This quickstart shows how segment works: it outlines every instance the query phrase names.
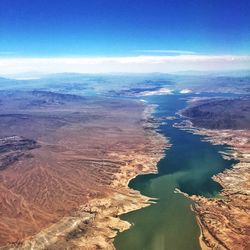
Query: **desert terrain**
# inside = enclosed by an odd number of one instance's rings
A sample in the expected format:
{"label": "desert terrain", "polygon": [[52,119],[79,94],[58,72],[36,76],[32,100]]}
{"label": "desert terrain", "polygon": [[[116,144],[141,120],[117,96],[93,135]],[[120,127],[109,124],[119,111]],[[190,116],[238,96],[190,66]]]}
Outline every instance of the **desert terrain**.
{"label": "desert terrain", "polygon": [[190,196],[195,202],[193,208],[197,215],[197,219],[202,231],[201,242],[202,249],[238,249],[245,250],[250,248],[250,229],[249,225],[250,219],[250,192],[249,194],[250,186],[250,125],[249,121],[250,113],[250,102],[249,97],[241,97],[239,98],[216,98],[194,99],[190,101],[189,107],[181,112],[189,121],[183,128],[195,133],[205,136],[206,140],[214,144],[226,144],[230,148],[225,152],[221,152],[225,158],[234,159],[238,162],[231,168],[213,177],[214,181],[218,182],[223,188],[221,193],[215,198],[208,198],[200,196]]}
{"label": "desert terrain", "polygon": [[[129,228],[130,224],[119,219],[119,215],[150,205],[155,199],[142,196],[139,192],[128,188],[128,182],[138,174],[156,172],[157,162],[164,156],[164,151],[169,145],[168,140],[154,130],[162,121],[151,116],[155,107],[137,99],[130,99],[126,97],[141,97],[148,93],[159,93],[162,89],[171,90],[168,94],[181,92],[185,87],[192,92],[197,91],[239,93],[238,97],[222,97],[192,98],[187,108],[182,111],[182,116],[186,117],[187,122],[177,126],[205,136],[206,140],[216,144],[227,144],[231,150],[221,153],[226,158],[235,159],[239,163],[212,178],[224,188],[217,198],[209,198],[198,196],[191,197],[195,202],[193,209],[197,215],[197,220],[202,231],[201,244],[203,249],[249,249],[249,164],[250,134],[249,130],[250,104],[247,85],[248,77],[214,77],[214,82],[202,90],[200,81],[210,81],[211,77],[166,76],[157,74],[152,76],[133,75],[129,77],[115,76],[98,76],[63,74],[35,80],[16,80],[13,88],[9,88],[5,78],[0,79],[0,89],[0,241],[0,250],[17,249],[114,249],[113,240],[117,233]],[[93,91],[95,95],[85,96]],[[117,81],[122,83],[118,87]]]}
{"label": "desert terrain", "polygon": [[147,122],[153,108],[138,101],[97,97],[83,97],[67,94],[60,94],[47,91],[2,91],[0,97],[0,209],[0,249],[96,249],[100,248],[113,249],[112,241],[117,232],[129,228],[129,223],[120,221],[117,217],[121,213],[149,205],[152,201],[127,187],[128,181],[139,173],[146,172],[154,172],[156,164],[162,156],[166,141],[152,129],[154,125]]}

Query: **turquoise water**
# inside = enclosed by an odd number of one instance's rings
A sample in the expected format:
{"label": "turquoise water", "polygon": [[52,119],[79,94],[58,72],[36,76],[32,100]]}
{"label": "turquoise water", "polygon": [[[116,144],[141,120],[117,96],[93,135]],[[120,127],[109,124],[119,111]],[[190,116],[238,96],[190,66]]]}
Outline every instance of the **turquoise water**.
{"label": "turquoise water", "polygon": [[[173,127],[174,122],[181,121],[180,120],[167,121],[167,124],[159,126],[159,132],[170,138],[171,148],[166,151],[166,155],[158,164],[158,174],[151,174],[138,176],[129,183],[130,187],[139,191],[146,196],[157,198],[159,199],[156,204],[121,216],[122,219],[130,222],[133,226],[128,230],[119,234],[115,239],[115,245],[118,250],[200,250],[199,239],[200,231],[194,213],[190,210],[191,201],[182,195],[174,192],[175,188],[179,188],[180,190],[189,194],[199,194],[211,197],[216,196],[221,189],[220,185],[213,181],[211,177],[229,167],[234,163],[232,161],[224,160],[218,152],[227,149],[223,146],[214,146],[207,142],[203,142],[201,136],[192,134]],[[160,96],[148,97],[146,101],[159,105],[154,115],[157,117],[172,116],[186,105],[186,101],[179,95],[172,95],[170,96]]]}

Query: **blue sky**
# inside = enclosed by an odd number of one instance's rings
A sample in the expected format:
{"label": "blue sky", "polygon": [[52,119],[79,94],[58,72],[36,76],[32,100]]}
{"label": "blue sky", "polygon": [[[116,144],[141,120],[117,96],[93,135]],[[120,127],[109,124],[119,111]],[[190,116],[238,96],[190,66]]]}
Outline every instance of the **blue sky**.
{"label": "blue sky", "polygon": [[167,54],[161,50],[174,50],[191,51],[203,54],[250,54],[250,0],[154,0],[150,1],[145,0],[58,0],[0,0],[0,56],[11,57],[15,56],[40,57],[67,56],[122,56],[142,54]]}
{"label": "blue sky", "polygon": [[46,73],[71,71],[80,72],[168,72],[190,70],[231,70],[250,69],[250,0],[97,0],[0,0],[0,74],[10,74],[19,72],[42,71]]}

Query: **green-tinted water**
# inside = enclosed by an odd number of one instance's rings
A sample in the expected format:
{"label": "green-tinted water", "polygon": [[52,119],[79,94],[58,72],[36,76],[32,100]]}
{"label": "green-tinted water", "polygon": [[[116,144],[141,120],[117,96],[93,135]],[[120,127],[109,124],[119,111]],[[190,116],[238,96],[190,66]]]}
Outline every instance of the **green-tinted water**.
{"label": "green-tinted water", "polygon": [[[174,145],[166,152],[166,156],[158,164],[158,174],[153,174],[138,176],[130,182],[129,186],[134,189],[139,190],[142,194],[159,199],[157,203],[149,207],[132,212],[121,216],[122,219],[128,221],[133,225],[130,229],[118,235],[115,240],[115,245],[118,250],[196,250],[200,249],[199,242],[200,231],[194,213],[190,210],[191,201],[180,194],[174,192],[176,187],[189,194],[201,194],[207,196],[213,196],[217,194],[221,187],[211,179],[213,175],[232,165],[232,162],[224,160],[218,152],[224,148],[221,146],[214,146],[209,143],[201,141],[203,137],[183,131],[172,126],[175,121],[169,121],[167,125],[161,125],[160,132],[170,138],[170,142]],[[177,111],[185,106],[185,101],[178,96],[160,96],[156,97],[149,97],[148,101],[159,105],[155,116],[172,116]]]}

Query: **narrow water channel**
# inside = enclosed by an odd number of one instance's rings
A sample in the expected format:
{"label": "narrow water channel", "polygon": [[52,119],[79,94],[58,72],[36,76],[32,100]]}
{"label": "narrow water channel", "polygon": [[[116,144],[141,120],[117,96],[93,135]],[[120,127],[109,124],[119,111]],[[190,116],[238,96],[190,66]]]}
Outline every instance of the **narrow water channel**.
{"label": "narrow water channel", "polygon": [[[163,124],[159,127],[160,133],[170,138],[171,148],[166,151],[166,155],[158,164],[158,174],[151,174],[138,176],[129,183],[130,187],[139,191],[146,196],[157,198],[159,199],[156,204],[121,216],[122,219],[130,222],[133,226],[128,230],[119,234],[115,239],[115,246],[117,250],[200,250],[199,240],[200,230],[197,224],[194,213],[190,210],[191,201],[181,194],[174,192],[176,187],[189,194],[200,194],[206,196],[216,196],[221,189],[220,185],[213,181],[211,177],[229,167],[233,164],[233,161],[223,159],[219,152],[226,148],[223,146],[214,146],[207,142],[202,141],[202,136],[192,134],[171,126],[176,122],[181,121],[180,120],[167,121],[167,124]],[[145,98],[150,103],[159,105],[154,115],[156,117],[173,116],[179,110],[186,106],[186,102],[181,95],[170,95],[166,96],[154,96]]]}

